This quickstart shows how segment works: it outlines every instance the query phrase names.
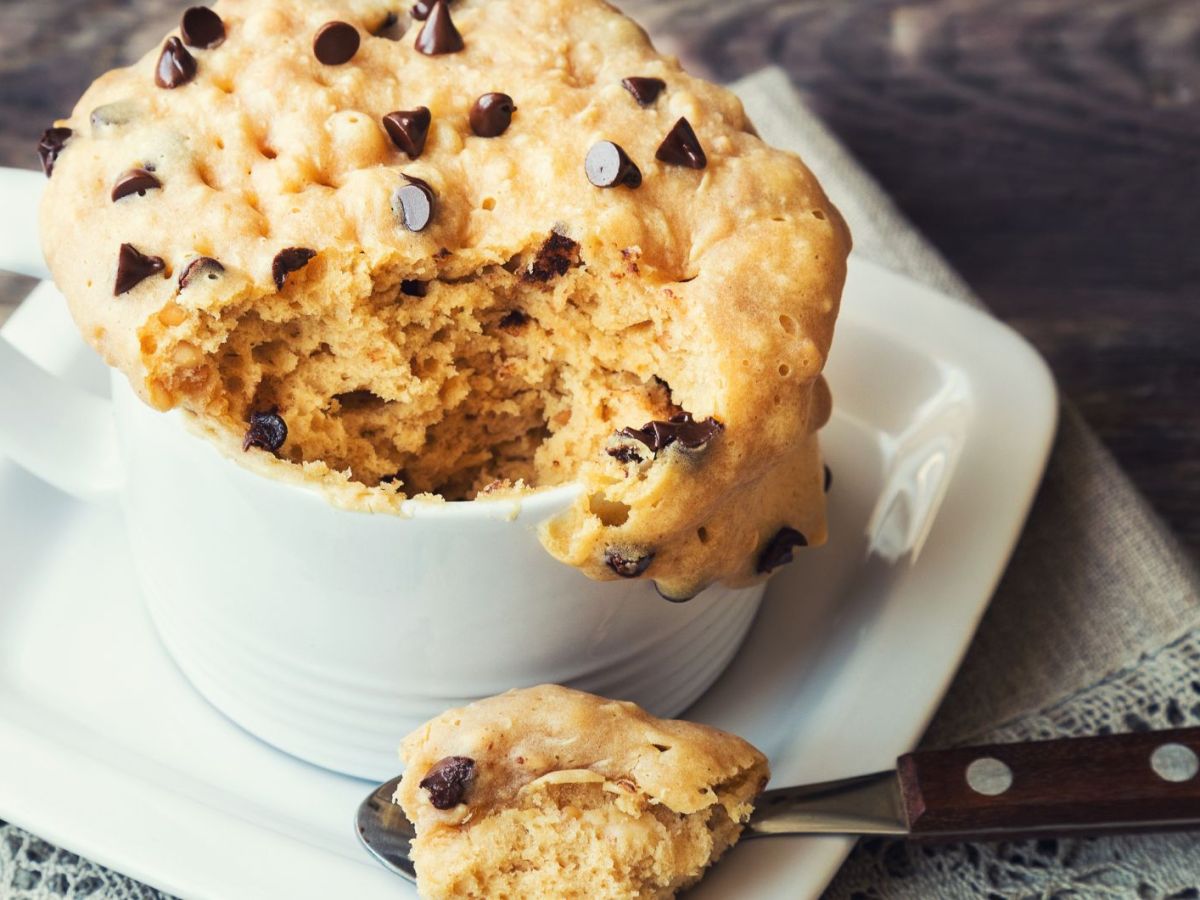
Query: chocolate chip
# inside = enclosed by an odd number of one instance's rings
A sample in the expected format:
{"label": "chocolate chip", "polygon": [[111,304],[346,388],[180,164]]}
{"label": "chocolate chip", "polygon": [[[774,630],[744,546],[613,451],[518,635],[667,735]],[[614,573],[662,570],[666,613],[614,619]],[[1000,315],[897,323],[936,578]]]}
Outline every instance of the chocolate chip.
{"label": "chocolate chip", "polygon": [[272,268],[272,274],[277,290],[282,290],[289,274],[303,269],[316,255],[316,251],[306,248],[292,247],[279,251],[273,259]]}
{"label": "chocolate chip", "polygon": [[653,421],[639,429],[625,428],[618,432],[618,436],[636,440],[644,444],[656,454],[675,443],[688,450],[696,450],[706,445],[724,431],[724,425],[710,417],[699,422],[694,421],[690,413],[683,413],[673,417],[667,421]]}
{"label": "chocolate chip", "polygon": [[407,296],[419,298],[423,298],[427,295],[428,287],[428,283],[420,280],[403,280],[401,283],[401,293]]}
{"label": "chocolate chip", "polygon": [[522,276],[523,281],[544,283],[563,275],[578,262],[578,244],[573,240],[557,232],[552,232],[539,250],[536,257]]}
{"label": "chocolate chip", "polygon": [[431,123],[431,114],[428,108],[422,106],[412,110],[395,111],[383,117],[384,128],[395,146],[415,161],[423,152]]}
{"label": "chocolate chip", "polygon": [[325,65],[334,66],[341,65],[350,61],[358,51],[360,44],[359,32],[351,24],[341,21],[330,21],[321,26],[316,33],[313,40],[313,51],[318,61]]}
{"label": "chocolate chip", "polygon": [[824,492],[828,493],[831,488],[833,480],[832,472],[828,465],[824,465]]}
{"label": "chocolate chip", "polygon": [[655,153],[657,159],[669,164],[700,170],[707,166],[707,157],[694,130],[686,118],[680,118]]}
{"label": "chocolate chip", "polygon": [[419,21],[423,21],[427,19],[431,10],[436,0],[419,0],[413,6],[410,11],[413,18]]}
{"label": "chocolate chip", "polygon": [[502,135],[510,126],[513,114],[516,110],[513,99],[508,94],[492,92],[480,96],[475,102],[470,112],[469,119],[472,130],[478,137],[493,138]]}
{"label": "chocolate chip", "polygon": [[186,289],[196,280],[201,277],[206,277],[210,280],[214,280],[222,274],[225,270],[223,265],[213,258],[202,256],[196,258],[189,262],[180,274],[178,282],[180,290]]}
{"label": "chocolate chip", "polygon": [[608,448],[604,451],[611,457],[626,465],[635,463],[640,464],[645,460],[635,447],[629,444],[619,444]]}
{"label": "chocolate chip", "polygon": [[161,183],[158,178],[145,169],[141,168],[133,168],[121,174],[117,179],[111,193],[111,200],[115,202],[131,194],[136,193],[144,197],[146,191],[161,188]]}
{"label": "chocolate chip", "polygon": [[433,218],[435,210],[435,195],[431,187],[424,181],[410,176],[404,176],[408,183],[396,189],[392,198],[393,211],[409,231],[421,232],[429,225]]}
{"label": "chocolate chip", "polygon": [[666,82],[659,78],[645,77],[629,77],[622,80],[622,85],[635,99],[638,104],[643,107],[648,107],[653,105],[661,93],[666,87]]}
{"label": "chocolate chip", "polygon": [[793,562],[793,550],[798,547],[808,547],[808,540],[798,531],[789,527],[784,527],[769,541],[760,554],[757,563],[757,571],[761,574],[766,574],[781,566]]}
{"label": "chocolate chip", "polygon": [[189,46],[201,49],[214,49],[224,42],[226,35],[224,23],[216,12],[204,6],[195,6],[186,10],[181,20],[181,33],[184,43]]}
{"label": "chocolate chip", "polygon": [[623,578],[636,578],[645,573],[653,561],[655,556],[654,552],[647,552],[641,553],[609,548],[605,553],[605,563],[619,576]]}
{"label": "chocolate chip", "polygon": [[530,317],[521,310],[512,310],[505,314],[501,319],[499,323],[499,327],[507,331],[516,331],[522,328],[528,322]]}
{"label": "chocolate chip", "polygon": [[114,286],[114,296],[118,296],[127,292],[148,277],[162,271],[165,267],[164,261],[161,257],[145,255],[130,244],[125,243],[120,246],[116,276]]}
{"label": "chocolate chip", "polygon": [[403,29],[400,25],[400,15],[395,11],[389,11],[382,22],[371,31],[372,36],[392,40],[396,40],[403,35]]}
{"label": "chocolate chip", "polygon": [[425,23],[417,37],[415,46],[418,51],[427,55],[438,55],[458,52],[464,49],[464,42],[452,20],[446,0],[436,0],[429,8]]}
{"label": "chocolate chip", "polygon": [[44,173],[47,177],[51,176],[56,160],[73,134],[72,129],[64,127],[52,127],[45,130],[38,142],[37,149]]}
{"label": "chocolate chip", "polygon": [[624,185],[630,188],[638,188],[642,182],[642,176],[639,168],[632,161],[620,146],[610,141],[601,141],[592,147],[586,158],[585,169],[589,181],[597,187],[608,188]]}
{"label": "chocolate chip", "polygon": [[442,759],[429,769],[425,776],[419,783],[419,787],[427,791],[432,805],[437,809],[444,810],[452,809],[462,802],[468,783],[474,777],[475,761],[469,757],[451,756]]}
{"label": "chocolate chip", "polygon": [[285,420],[278,414],[278,409],[273,407],[265,411],[252,413],[249,419],[249,425],[243,440],[244,453],[254,446],[272,453],[279,450],[287,440],[288,430]]}
{"label": "chocolate chip", "polygon": [[169,37],[165,44],[156,66],[155,81],[160,88],[173,89],[188,83],[195,77],[197,70],[197,63],[178,37]]}

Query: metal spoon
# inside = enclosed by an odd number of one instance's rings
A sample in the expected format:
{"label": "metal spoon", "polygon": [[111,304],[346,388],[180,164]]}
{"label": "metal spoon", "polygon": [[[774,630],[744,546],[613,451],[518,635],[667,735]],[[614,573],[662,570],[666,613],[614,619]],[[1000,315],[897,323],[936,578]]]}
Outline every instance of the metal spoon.
{"label": "metal spoon", "polygon": [[[1200,828],[1200,728],[924,752],[901,756],[896,770],[809,786],[772,790],[760,795],[742,838],[791,834],[884,834],[938,841],[1000,839],[1008,840],[1033,834],[1047,836]],[[410,853],[416,830],[393,800],[399,777],[375,789],[358,808],[356,830],[365,847],[391,870],[414,882],[416,876]]]}
{"label": "metal spoon", "polygon": [[356,816],[356,831],[365,848],[390,870],[415,883],[416,873],[410,856],[412,842],[415,837],[415,829],[399,805],[393,803],[392,799],[401,779],[397,777],[375,789],[359,806]]}

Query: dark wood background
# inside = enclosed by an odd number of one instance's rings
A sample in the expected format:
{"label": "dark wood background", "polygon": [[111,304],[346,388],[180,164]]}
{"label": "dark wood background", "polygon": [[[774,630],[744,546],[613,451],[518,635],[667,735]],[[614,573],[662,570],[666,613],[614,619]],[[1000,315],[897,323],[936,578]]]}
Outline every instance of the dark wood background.
{"label": "dark wood background", "polygon": [[[783,66],[813,106],[997,314],[1023,332],[1047,356],[1063,388],[1193,552],[1200,550],[1200,0],[625,0],[621,5],[639,17],[695,69],[728,81],[771,62]],[[92,77],[153,47],[187,4],[173,0],[0,0],[0,164],[35,166],[35,139],[54,116],[65,113]],[[0,276],[0,317],[28,288],[21,280]]]}

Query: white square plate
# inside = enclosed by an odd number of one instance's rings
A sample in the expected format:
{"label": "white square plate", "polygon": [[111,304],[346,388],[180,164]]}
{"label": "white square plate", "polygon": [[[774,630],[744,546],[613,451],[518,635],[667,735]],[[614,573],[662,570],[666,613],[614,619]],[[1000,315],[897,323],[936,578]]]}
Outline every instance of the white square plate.
{"label": "white square plate", "polygon": [[[1043,471],[1056,422],[1056,392],[1044,362],[1013,332],[991,318],[887,271],[854,258],[829,370],[836,412],[822,439],[833,471],[830,544],[807,552],[774,581],[745,647],[731,669],[688,715],[744,735],[770,755],[776,787],[886,769],[916,742],[949,684],[1013,548]],[[292,760],[235,727],[196,694],[161,649],[140,602],[118,511],[74,502],[0,459],[0,815],[60,845],[166,890],[188,898],[393,898],[412,890],[376,864],[357,846],[352,814],[370,785]],[[741,844],[691,897],[795,900],[819,894],[853,843],[843,838],[782,838]],[[43,366],[102,392],[107,378],[78,337],[53,286],[42,284],[6,325],[5,335]]]}

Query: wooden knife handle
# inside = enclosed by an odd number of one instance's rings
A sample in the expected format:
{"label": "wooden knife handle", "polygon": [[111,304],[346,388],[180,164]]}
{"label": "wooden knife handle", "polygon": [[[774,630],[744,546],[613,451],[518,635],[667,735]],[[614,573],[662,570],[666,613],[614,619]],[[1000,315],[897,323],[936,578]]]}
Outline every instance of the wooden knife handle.
{"label": "wooden knife handle", "polygon": [[1200,828],[1200,728],[914,753],[900,758],[898,768],[901,793],[913,839],[1003,839],[1047,833],[1059,834],[1169,830]]}

